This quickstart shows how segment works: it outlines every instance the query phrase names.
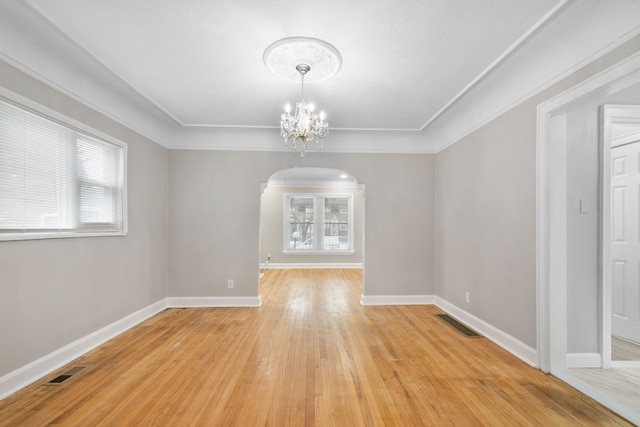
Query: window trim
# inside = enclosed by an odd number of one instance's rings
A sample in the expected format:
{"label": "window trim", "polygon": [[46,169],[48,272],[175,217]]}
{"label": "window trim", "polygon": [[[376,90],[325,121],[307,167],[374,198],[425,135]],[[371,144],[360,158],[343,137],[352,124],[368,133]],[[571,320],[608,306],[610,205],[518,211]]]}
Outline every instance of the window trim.
{"label": "window trim", "polygon": [[[355,243],[354,222],[355,218],[354,205],[354,193],[333,193],[293,192],[285,192],[283,195],[283,213],[282,211],[283,225],[282,233],[283,241],[283,254],[288,255],[353,255],[355,252]],[[290,207],[290,201],[292,197],[305,198],[312,198],[314,205],[314,228],[323,232],[325,224],[324,217],[324,204],[320,205],[320,209],[318,209],[318,200],[329,198],[346,198],[348,201],[348,235],[350,248],[346,249],[289,249],[289,233],[290,219],[288,214]],[[316,217],[316,212],[321,212],[321,218]]]}
{"label": "window trim", "polygon": [[119,230],[103,230],[83,231],[83,226],[67,231],[55,229],[56,230],[47,229],[31,231],[0,232],[0,241],[13,241],[84,237],[103,237],[126,236],[128,232],[128,144],[65,115],[0,86],[0,100],[76,132],[115,146],[121,149],[120,167],[122,172],[122,224]]}

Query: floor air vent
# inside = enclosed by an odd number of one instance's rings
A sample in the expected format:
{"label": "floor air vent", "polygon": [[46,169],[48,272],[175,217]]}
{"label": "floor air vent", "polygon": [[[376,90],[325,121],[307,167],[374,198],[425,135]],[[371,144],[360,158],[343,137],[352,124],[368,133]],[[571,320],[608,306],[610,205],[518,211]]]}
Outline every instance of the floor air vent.
{"label": "floor air vent", "polygon": [[476,332],[449,315],[447,314],[436,314],[436,316],[460,332],[467,337],[483,337]]}
{"label": "floor air vent", "polygon": [[74,367],[65,373],[58,376],[46,383],[45,385],[59,385],[63,383],[73,376],[73,375],[77,374],[86,368],[87,367]]}

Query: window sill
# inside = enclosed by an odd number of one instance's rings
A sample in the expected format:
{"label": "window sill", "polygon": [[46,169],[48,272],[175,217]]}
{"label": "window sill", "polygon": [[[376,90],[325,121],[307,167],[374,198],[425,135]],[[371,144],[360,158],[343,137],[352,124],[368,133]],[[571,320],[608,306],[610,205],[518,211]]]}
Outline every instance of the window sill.
{"label": "window sill", "polygon": [[354,255],[356,251],[352,250],[323,250],[325,251],[319,250],[287,250],[283,251],[283,255]]}
{"label": "window sill", "polygon": [[111,237],[126,236],[127,232],[118,231],[116,232],[88,232],[84,233],[80,232],[62,232],[40,233],[8,233],[4,234],[0,233],[0,241],[11,241],[34,240],[65,238],[97,237]]}

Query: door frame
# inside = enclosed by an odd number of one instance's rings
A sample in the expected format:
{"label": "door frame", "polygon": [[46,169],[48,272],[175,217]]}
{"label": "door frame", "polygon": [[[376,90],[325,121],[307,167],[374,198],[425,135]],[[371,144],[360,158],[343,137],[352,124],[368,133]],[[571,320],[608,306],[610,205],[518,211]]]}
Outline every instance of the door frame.
{"label": "door frame", "polygon": [[[567,190],[566,184],[567,176],[566,156],[567,152],[567,131],[565,110],[573,103],[604,88],[609,93],[614,93],[640,82],[640,52],[639,52],[543,103],[537,107],[537,141],[536,145],[537,167],[536,258],[537,349],[538,355],[538,366],[542,371],[566,378],[567,356]],[[602,305],[599,314],[603,320]],[[601,300],[604,304],[605,295],[601,295]]]}

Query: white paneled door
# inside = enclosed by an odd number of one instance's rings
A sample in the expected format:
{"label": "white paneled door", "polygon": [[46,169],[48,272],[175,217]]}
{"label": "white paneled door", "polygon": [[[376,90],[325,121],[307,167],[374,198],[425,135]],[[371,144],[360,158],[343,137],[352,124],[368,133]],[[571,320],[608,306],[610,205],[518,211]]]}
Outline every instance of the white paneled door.
{"label": "white paneled door", "polygon": [[640,343],[640,140],[611,148],[611,200],[612,204],[611,219],[611,245],[612,305],[612,335]]}

